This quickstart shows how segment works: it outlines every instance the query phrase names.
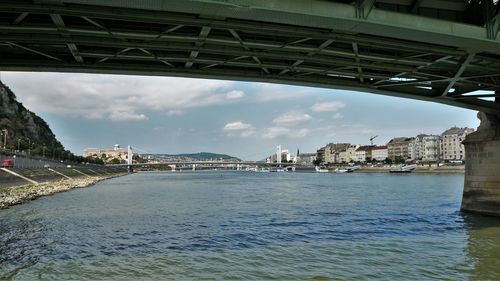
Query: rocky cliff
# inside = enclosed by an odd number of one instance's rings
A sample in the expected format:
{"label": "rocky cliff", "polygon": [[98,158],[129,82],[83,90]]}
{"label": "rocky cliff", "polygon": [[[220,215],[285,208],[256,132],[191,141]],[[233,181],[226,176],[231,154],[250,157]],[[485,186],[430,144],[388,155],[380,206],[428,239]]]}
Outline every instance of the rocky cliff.
{"label": "rocky cliff", "polygon": [[[24,107],[22,103],[18,102],[14,93],[4,84],[0,81],[0,131],[7,130],[7,149],[14,150],[27,150],[31,144],[31,154],[40,154],[45,146],[46,155],[52,155],[52,152],[58,151],[63,152],[64,148],[60,142],[56,138],[46,122],[34,113]],[[0,142],[3,148],[4,137],[3,134]],[[2,134],[6,133],[3,131]]]}

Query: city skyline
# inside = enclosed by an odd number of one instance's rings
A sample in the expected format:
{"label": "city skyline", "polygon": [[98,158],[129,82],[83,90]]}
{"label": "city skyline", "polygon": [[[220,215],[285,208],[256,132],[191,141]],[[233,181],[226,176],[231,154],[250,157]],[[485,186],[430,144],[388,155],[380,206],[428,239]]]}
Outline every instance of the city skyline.
{"label": "city skyline", "polygon": [[2,72],[2,81],[8,85],[27,108],[46,120],[60,141],[69,149],[80,156],[87,147],[112,147],[116,142],[123,146],[130,145],[148,153],[185,153],[205,151],[227,154],[249,160],[261,160],[280,144],[294,152],[298,147],[301,152],[312,152],[330,142],[347,142],[367,145],[371,136],[378,135],[375,144],[384,144],[394,137],[413,136],[421,133],[438,134],[453,126],[477,128],[479,122],[474,111],[434,103],[348,91],[274,84],[183,78],[82,74]]}

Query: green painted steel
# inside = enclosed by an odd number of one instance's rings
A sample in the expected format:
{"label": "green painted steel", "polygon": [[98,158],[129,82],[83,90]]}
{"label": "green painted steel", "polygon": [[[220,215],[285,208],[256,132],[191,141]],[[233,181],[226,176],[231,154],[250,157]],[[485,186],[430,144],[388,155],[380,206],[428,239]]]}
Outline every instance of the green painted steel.
{"label": "green painted steel", "polygon": [[498,36],[499,7],[491,3],[483,16],[473,14],[477,19],[470,20],[470,2],[446,0],[435,1],[373,0],[356,1],[294,0],[144,0],[140,1],[56,0],[16,1],[6,0],[0,2],[0,70],[49,71],[177,76],[267,82],[353,90],[437,102],[491,113],[500,114],[500,104],[493,101],[500,90],[500,36]]}

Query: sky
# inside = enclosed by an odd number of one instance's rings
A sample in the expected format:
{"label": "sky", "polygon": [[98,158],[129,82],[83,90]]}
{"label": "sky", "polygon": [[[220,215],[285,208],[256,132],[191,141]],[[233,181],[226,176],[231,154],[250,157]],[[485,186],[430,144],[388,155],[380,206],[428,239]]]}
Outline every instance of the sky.
{"label": "sky", "polygon": [[82,155],[85,148],[112,148],[116,143],[124,147],[131,145],[138,153],[166,153],[170,154],[202,152],[224,153],[247,160],[260,160],[274,152],[278,144],[294,153],[299,149],[301,153],[312,153],[329,142],[346,142],[356,144],[369,144],[369,137],[378,136],[373,143],[383,145],[395,137],[411,137],[420,133],[439,134],[452,126],[476,128],[479,124],[475,111],[434,103],[351,91],[261,83],[169,77],[58,73],[2,72],[1,78],[15,93],[19,102],[45,120],[65,147],[77,155]]}

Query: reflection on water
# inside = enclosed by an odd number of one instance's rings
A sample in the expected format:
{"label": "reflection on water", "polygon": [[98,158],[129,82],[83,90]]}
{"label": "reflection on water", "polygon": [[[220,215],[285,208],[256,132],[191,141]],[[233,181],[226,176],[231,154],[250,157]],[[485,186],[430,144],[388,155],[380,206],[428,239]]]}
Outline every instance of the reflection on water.
{"label": "reflection on water", "polygon": [[464,220],[468,238],[467,243],[467,255],[473,260],[474,266],[473,270],[471,270],[471,279],[478,280],[500,280],[500,218],[469,214],[464,214]]}
{"label": "reflection on water", "polygon": [[459,213],[463,175],[440,175],[295,174],[225,172],[135,174],[99,183],[93,188],[81,189],[41,199],[0,212],[0,280],[154,280],[177,279],[198,280],[229,279],[252,280],[295,280],[380,279],[401,280],[432,279],[471,280],[500,280],[500,219]]}

